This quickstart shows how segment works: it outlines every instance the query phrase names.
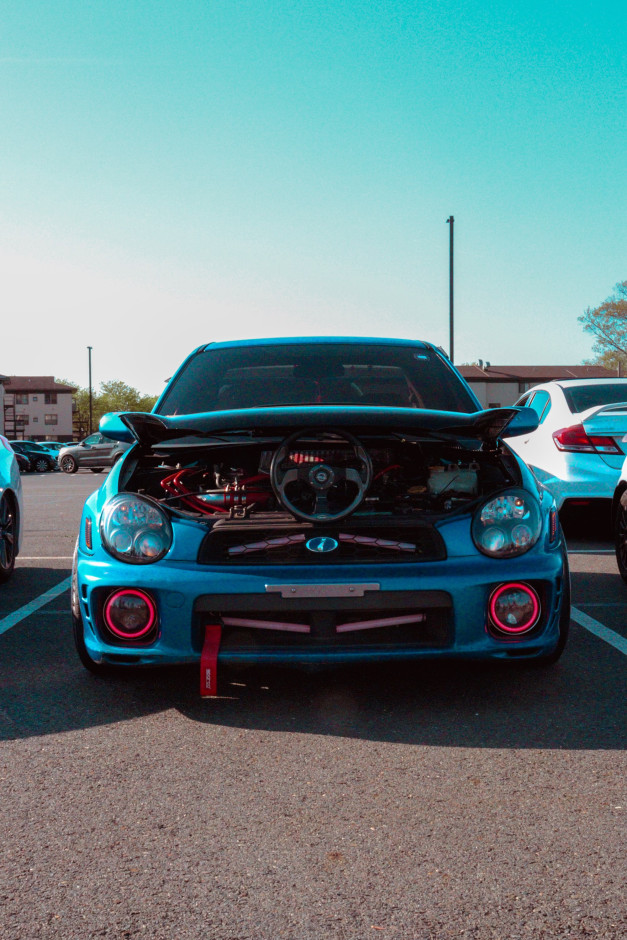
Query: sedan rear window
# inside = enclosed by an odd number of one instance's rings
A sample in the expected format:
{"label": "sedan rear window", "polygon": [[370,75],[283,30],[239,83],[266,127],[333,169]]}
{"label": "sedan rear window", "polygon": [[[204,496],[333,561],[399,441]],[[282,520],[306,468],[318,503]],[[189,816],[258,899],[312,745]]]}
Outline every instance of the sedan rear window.
{"label": "sedan rear window", "polygon": [[571,412],[577,414],[585,411],[593,407],[620,402],[627,402],[627,383],[623,384],[610,383],[588,386],[577,386],[563,389],[566,401]]}
{"label": "sedan rear window", "polygon": [[429,409],[469,413],[477,411],[477,405],[462,379],[432,349],[368,344],[336,344],[312,343],[229,347],[204,349],[187,362],[170,384],[156,410],[161,414],[186,414],[237,409],[324,404]]}

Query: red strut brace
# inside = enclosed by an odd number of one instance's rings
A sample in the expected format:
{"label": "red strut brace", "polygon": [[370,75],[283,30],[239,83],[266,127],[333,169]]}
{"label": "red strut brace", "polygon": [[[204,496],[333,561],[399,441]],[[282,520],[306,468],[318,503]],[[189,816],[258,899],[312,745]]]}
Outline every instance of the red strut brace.
{"label": "red strut brace", "polygon": [[205,627],[205,636],[201,658],[200,681],[200,692],[202,698],[217,696],[217,661],[221,638],[222,628],[220,624],[207,624]]}

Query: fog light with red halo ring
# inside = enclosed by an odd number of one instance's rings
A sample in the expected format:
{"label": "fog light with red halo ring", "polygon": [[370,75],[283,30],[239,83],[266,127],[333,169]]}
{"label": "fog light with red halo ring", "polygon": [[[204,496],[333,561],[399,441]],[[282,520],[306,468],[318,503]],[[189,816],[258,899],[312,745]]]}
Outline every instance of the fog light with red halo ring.
{"label": "fog light with red halo ring", "polygon": [[155,602],[147,593],[134,589],[120,589],[113,592],[106,600],[103,610],[103,616],[106,627],[117,639],[131,641],[146,640],[157,623],[157,611]]}
{"label": "fog light with red halo ring", "polygon": [[488,607],[491,626],[500,633],[510,636],[519,636],[532,630],[539,620],[541,609],[540,601],[537,593],[530,585],[520,582],[510,582],[502,584],[493,591],[490,597]]}

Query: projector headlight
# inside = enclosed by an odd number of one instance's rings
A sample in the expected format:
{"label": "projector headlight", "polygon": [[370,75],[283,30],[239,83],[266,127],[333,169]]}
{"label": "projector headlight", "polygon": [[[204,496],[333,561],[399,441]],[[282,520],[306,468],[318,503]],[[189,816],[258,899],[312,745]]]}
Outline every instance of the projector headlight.
{"label": "projector headlight", "polygon": [[169,551],[173,538],[172,527],[168,517],[158,503],[148,498],[130,494],[118,494],[106,502],[100,521],[100,532],[103,544],[107,551],[117,559],[132,564],[146,564],[158,561]]}
{"label": "projector headlight", "polygon": [[472,537],[475,544],[482,553],[497,558],[508,558],[524,554],[537,542],[541,531],[541,516],[539,504],[533,495],[521,489],[510,489],[483,503],[474,514],[472,525]]}

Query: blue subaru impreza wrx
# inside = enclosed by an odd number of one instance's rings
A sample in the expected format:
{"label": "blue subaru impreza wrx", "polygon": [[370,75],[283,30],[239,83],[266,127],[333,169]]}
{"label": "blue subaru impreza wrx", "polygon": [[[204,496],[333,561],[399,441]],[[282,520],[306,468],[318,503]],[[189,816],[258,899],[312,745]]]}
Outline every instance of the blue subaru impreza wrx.
{"label": "blue subaru impreza wrx", "polygon": [[99,427],[111,438],[133,444],[84,507],[73,570],[72,611],[76,647],[82,663],[92,671],[128,666],[199,663],[201,695],[216,695],[219,667],[240,663],[328,664],[437,658],[557,661],[568,637],[570,592],[567,554],[554,502],[504,440],[531,431],[538,422],[534,411],[514,407],[482,410],[471,390],[445,356],[429,343],[393,339],[291,338],[213,343],[194,350],[171,380],[152,412],[105,415]]}

